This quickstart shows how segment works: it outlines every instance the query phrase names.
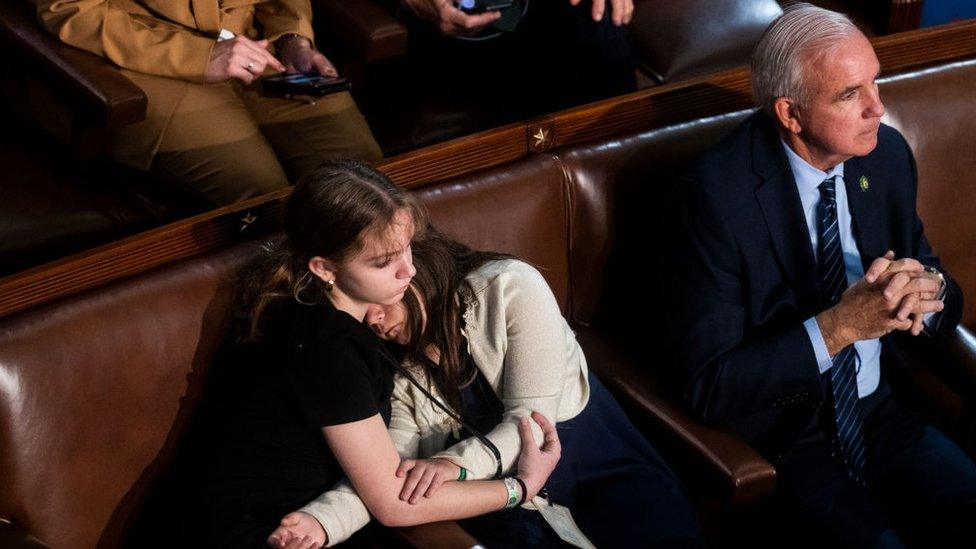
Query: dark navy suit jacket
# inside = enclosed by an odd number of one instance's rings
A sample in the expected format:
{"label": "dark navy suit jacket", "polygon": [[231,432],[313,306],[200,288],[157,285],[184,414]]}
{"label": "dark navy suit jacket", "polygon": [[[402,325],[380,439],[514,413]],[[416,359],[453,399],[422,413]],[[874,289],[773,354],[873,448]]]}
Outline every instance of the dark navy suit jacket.
{"label": "dark navy suit jacket", "polygon": [[[813,348],[802,322],[826,308],[819,287],[816,263],[797,188],[779,137],[770,118],[757,112],[697,161],[678,188],[679,228],[671,242],[673,300],[668,324],[674,341],[679,376],[692,409],[706,424],[729,425],[774,462],[780,461],[808,426],[826,394]],[[866,156],[849,159],[844,165],[844,178],[853,221],[853,231],[865,268],[891,248],[898,258],[909,257],[943,270],[925,237],[916,211],[917,177],[913,156],[903,137],[894,128],[881,125],[876,149]],[[939,319],[934,338],[953,330],[961,317],[962,297],[958,285],[948,277],[947,305]],[[891,342],[882,338],[882,353]]]}

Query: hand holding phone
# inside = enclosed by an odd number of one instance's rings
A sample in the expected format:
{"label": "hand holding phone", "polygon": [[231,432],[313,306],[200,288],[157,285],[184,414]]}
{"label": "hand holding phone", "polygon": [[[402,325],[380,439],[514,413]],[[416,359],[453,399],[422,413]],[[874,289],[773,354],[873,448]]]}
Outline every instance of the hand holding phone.
{"label": "hand holding phone", "polygon": [[261,78],[262,91],[269,95],[298,97],[305,96],[316,98],[351,89],[351,84],[347,79],[340,77],[323,76],[317,72],[282,74]]}
{"label": "hand holding phone", "polygon": [[478,14],[493,11],[498,11],[512,7],[514,0],[458,0],[456,3],[460,10],[468,14]]}

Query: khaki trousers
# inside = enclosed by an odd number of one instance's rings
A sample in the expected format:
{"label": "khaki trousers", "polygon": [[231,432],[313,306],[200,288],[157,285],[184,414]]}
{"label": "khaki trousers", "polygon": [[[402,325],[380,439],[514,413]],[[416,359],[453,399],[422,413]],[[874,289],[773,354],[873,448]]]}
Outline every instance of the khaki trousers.
{"label": "khaki trousers", "polygon": [[117,130],[109,138],[110,153],[121,162],[151,171],[162,179],[189,185],[202,193],[216,205],[224,205],[262,195],[292,183],[327,159],[350,158],[371,162],[381,160],[382,153],[350,94],[346,92],[326,96],[314,104],[263,96],[253,87],[246,87],[235,81],[216,84],[199,84],[123,70],[125,74],[145,91],[149,100],[146,120]]}

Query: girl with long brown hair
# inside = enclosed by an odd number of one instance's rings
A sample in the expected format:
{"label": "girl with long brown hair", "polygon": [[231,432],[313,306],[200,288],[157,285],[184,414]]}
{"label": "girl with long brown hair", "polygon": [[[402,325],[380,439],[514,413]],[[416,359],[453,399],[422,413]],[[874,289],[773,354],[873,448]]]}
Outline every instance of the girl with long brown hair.
{"label": "girl with long brown hair", "polygon": [[[401,301],[415,272],[411,254],[411,240],[425,225],[425,214],[408,193],[396,188],[381,173],[356,162],[329,162],[298,183],[284,208],[285,240],[251,281],[242,341],[212,372],[207,405],[178,497],[183,513],[176,526],[168,525],[179,540],[173,546],[205,546],[264,547],[283,514],[305,504],[347,476],[372,514],[385,524],[402,525],[467,517],[500,509],[537,494],[559,457],[558,436],[545,418],[535,416],[546,435],[544,445],[527,444],[518,468],[509,478],[457,486],[418,506],[398,499],[404,480],[394,475],[401,461],[387,430],[394,371],[382,356],[378,338],[362,323],[370,304],[392,305]],[[328,540],[304,538],[291,541],[291,547],[316,547]],[[527,420],[520,425],[526,436],[530,436]]]}
{"label": "girl with long brown hair", "polygon": [[[696,547],[702,545],[694,510],[677,478],[625,416],[616,401],[588,370],[586,359],[543,276],[535,268],[509,255],[475,251],[429,227],[413,245],[417,273],[404,300],[390,305],[378,304],[369,307],[365,320],[378,336],[392,343],[405,366],[395,380],[390,431],[404,459],[396,474],[405,480],[400,498],[417,505],[464,480],[494,478],[507,474],[517,463],[525,442],[519,435],[519,418],[534,409],[557,423],[564,455],[547,484],[551,501],[568,507],[584,535],[601,547]],[[487,547],[560,545],[560,540],[536,510],[549,517],[550,501],[540,496],[527,501],[525,506],[461,522]],[[337,542],[370,519],[353,491],[341,485],[295,513],[285,516],[273,542],[324,529]]]}

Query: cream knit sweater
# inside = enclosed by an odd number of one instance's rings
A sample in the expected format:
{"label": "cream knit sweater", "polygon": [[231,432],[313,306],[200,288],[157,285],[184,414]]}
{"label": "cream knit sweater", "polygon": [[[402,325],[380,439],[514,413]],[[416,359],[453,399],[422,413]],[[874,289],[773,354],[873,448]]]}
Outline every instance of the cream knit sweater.
{"label": "cream knit sweater", "polygon": [[[520,418],[536,410],[557,423],[573,418],[585,407],[589,397],[585,357],[545,280],[536,269],[519,260],[501,260],[487,263],[466,278],[474,292],[466,307],[463,329],[471,356],[504,405],[503,419],[487,436],[501,453],[503,471],[510,472],[516,464],[521,445],[517,426]],[[458,425],[403,376],[397,375],[394,384],[390,433],[401,457],[441,457],[467,469],[471,479],[490,479],[496,472],[495,456],[477,439],[469,438],[443,451],[445,442]],[[369,512],[345,478],[332,489],[301,509],[319,520],[329,535],[329,547],[344,540],[369,522]],[[541,443],[541,430],[532,422],[535,438]],[[425,375],[414,375],[419,382],[426,383]],[[438,397],[437,389],[431,386],[427,389]]]}

